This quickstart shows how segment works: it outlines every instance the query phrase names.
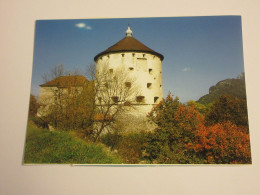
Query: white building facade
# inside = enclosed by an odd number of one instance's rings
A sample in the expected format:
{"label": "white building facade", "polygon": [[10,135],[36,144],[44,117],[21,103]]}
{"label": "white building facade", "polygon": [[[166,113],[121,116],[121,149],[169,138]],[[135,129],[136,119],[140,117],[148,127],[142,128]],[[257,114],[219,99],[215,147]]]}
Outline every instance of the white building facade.
{"label": "white building facade", "polygon": [[106,50],[96,55],[94,59],[96,63],[97,77],[102,76],[98,72],[105,66],[112,72],[117,69],[122,69],[127,72],[128,76],[133,78],[138,85],[139,94],[135,98],[134,106],[137,108],[128,112],[132,119],[135,118],[132,123],[141,122],[144,125],[139,125],[139,129],[144,129],[148,122],[147,119],[147,115],[151,110],[153,106],[157,104],[161,101],[163,97],[162,70],[162,62],[164,57],[160,54],[149,48],[134,38],[132,30],[128,27],[125,38],[124,38]]}

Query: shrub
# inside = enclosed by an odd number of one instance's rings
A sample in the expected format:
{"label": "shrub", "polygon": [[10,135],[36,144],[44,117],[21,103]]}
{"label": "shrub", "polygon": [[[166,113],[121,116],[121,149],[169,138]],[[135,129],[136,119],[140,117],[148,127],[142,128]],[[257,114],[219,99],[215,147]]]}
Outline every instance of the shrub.
{"label": "shrub", "polygon": [[131,164],[135,164],[140,162],[143,158],[143,154],[145,142],[146,132],[142,131],[143,132],[138,132],[118,133],[120,132],[107,133],[101,136],[101,142],[105,144],[110,147],[111,150],[117,151],[118,154],[123,158],[125,163]]}
{"label": "shrub", "polygon": [[143,155],[143,151],[145,142],[145,132],[130,132],[126,134],[124,134],[119,142],[116,148],[117,148],[118,152],[122,158],[123,158],[126,163],[133,164],[139,163],[142,159]]}
{"label": "shrub", "polygon": [[185,146],[190,150],[192,150],[201,155],[204,159],[205,163],[219,163],[223,164],[238,163],[243,164],[247,163],[251,163],[250,143],[249,138],[249,134],[245,132],[245,127],[239,127],[229,121],[224,123],[219,123],[209,127],[202,125],[199,127],[196,133],[195,140],[193,143],[189,143]]}

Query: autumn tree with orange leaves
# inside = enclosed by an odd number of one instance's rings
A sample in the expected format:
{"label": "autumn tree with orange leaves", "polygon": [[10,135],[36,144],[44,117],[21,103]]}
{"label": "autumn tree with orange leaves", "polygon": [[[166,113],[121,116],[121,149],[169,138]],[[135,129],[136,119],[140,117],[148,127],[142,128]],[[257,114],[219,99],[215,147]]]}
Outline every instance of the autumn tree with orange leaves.
{"label": "autumn tree with orange leaves", "polygon": [[[209,121],[209,118],[205,121],[193,104],[186,105],[179,102],[178,98],[173,99],[171,95],[169,94],[166,99],[161,101],[157,106],[152,109],[148,116],[159,127],[153,132],[149,132],[146,138],[146,146],[143,148],[146,154],[146,158],[152,163],[188,164],[202,164],[206,163],[215,164],[230,164],[235,163],[246,164],[251,163],[250,142],[247,126],[235,124],[236,120],[233,116],[233,121],[228,120],[219,122],[220,121]],[[239,101],[235,100],[231,105],[226,104],[227,108],[232,109],[240,108],[240,104],[236,105]],[[211,109],[215,109],[217,103]],[[214,113],[214,111],[210,109],[210,113]],[[205,125],[206,122],[211,125]]]}
{"label": "autumn tree with orange leaves", "polygon": [[250,143],[249,139],[249,135],[246,131],[245,127],[241,126],[237,126],[229,121],[224,123],[218,123],[212,126],[208,127],[201,125],[198,128],[195,135],[195,140],[193,143],[191,142],[186,145],[186,148],[200,154],[204,159],[204,163],[217,164],[246,164],[251,163]]}
{"label": "autumn tree with orange leaves", "polygon": [[163,99],[156,107],[154,107],[148,116],[150,120],[157,124],[158,128],[154,132],[150,132],[147,137],[147,144],[145,148],[145,152],[147,153],[147,159],[153,163],[166,163],[177,164],[198,163],[202,163],[202,160],[193,151],[186,149],[186,144],[195,142],[195,132],[198,127],[202,122],[203,118],[198,112],[193,105],[187,106],[179,102],[178,98],[173,99],[170,93],[167,97],[164,101]]}

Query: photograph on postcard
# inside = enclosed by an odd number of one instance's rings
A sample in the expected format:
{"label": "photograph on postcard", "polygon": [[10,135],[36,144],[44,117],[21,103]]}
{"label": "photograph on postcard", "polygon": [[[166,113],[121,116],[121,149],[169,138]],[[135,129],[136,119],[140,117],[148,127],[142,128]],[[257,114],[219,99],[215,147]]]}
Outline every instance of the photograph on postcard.
{"label": "photograph on postcard", "polygon": [[174,164],[252,164],[247,108],[243,51],[241,16],[201,16],[197,17],[128,18],[101,19],[37,20],[35,24],[35,32],[33,66],[26,138],[24,156],[24,164],[123,164],[155,165]]}

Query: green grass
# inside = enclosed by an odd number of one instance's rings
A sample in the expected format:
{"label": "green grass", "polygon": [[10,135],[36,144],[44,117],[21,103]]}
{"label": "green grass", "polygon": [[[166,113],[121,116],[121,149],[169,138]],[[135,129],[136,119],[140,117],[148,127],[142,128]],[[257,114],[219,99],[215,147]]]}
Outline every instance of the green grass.
{"label": "green grass", "polygon": [[51,132],[45,129],[41,129],[37,127],[30,121],[29,121],[28,125],[26,143],[24,159],[24,164],[54,163],[75,164],[119,164],[123,161],[118,157],[110,153],[108,149],[104,146],[99,144],[95,144],[86,142],[72,135],[68,132],[64,132],[58,131]]}

